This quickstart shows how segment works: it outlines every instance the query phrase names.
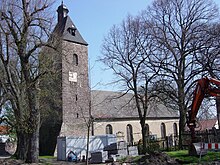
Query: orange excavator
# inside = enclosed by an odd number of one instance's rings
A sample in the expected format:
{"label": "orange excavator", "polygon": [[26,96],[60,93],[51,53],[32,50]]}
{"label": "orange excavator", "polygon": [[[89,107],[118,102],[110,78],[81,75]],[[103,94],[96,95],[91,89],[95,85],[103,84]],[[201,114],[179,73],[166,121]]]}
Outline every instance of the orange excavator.
{"label": "orange excavator", "polygon": [[196,141],[195,133],[196,123],[196,116],[203,100],[206,97],[214,96],[216,97],[220,97],[220,81],[216,79],[212,78],[205,77],[203,78],[198,80],[196,87],[194,91],[194,95],[191,107],[191,110],[189,111],[188,112],[187,126],[189,127],[191,134],[191,145],[189,150],[189,154],[192,155],[196,155],[195,152],[194,150],[193,152],[193,143],[197,142]]}

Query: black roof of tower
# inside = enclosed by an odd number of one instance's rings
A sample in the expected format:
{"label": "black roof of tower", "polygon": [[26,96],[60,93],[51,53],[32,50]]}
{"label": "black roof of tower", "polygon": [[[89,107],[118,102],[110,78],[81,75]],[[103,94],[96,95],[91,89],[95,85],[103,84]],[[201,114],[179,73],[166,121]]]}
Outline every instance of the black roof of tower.
{"label": "black roof of tower", "polygon": [[59,36],[61,36],[63,40],[67,40],[68,41],[85,45],[87,45],[89,44],[85,41],[76,27],[69,16],[67,15],[68,11],[68,9],[62,3],[58,8],[57,10],[58,14],[58,22],[54,30],[54,32],[59,34]]}

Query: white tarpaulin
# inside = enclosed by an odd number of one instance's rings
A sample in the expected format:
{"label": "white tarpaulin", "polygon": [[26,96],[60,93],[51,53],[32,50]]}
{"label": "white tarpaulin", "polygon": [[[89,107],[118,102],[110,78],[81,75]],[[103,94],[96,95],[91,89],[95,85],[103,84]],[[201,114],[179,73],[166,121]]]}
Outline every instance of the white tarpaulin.
{"label": "white tarpaulin", "polygon": [[[75,152],[80,159],[82,159],[82,157],[86,155],[87,137],[83,136],[69,136],[67,137],[58,137],[57,140],[57,159],[60,160],[66,160],[68,153],[71,151]],[[96,152],[100,151],[103,152],[104,147],[105,147],[113,143],[115,143],[117,142],[116,135],[110,134],[106,135],[102,135],[94,136],[90,136],[89,141],[89,154],[93,153],[91,152]]]}

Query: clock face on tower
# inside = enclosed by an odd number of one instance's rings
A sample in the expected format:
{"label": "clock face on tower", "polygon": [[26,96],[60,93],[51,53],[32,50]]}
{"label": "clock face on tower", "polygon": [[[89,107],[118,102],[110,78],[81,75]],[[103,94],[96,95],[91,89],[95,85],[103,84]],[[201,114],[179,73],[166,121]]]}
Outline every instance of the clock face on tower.
{"label": "clock face on tower", "polygon": [[74,72],[69,71],[69,81],[72,82],[77,82],[77,74],[78,73]]}

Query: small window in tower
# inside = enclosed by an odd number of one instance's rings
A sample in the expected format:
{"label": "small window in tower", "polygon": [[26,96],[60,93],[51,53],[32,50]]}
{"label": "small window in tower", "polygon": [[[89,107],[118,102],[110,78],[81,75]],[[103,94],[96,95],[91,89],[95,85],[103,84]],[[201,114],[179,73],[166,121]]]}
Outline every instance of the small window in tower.
{"label": "small window in tower", "polygon": [[75,36],[76,29],[73,25],[71,28],[70,26],[67,30],[71,35]]}
{"label": "small window in tower", "polygon": [[78,58],[77,54],[74,54],[73,57],[73,65],[78,66]]}

